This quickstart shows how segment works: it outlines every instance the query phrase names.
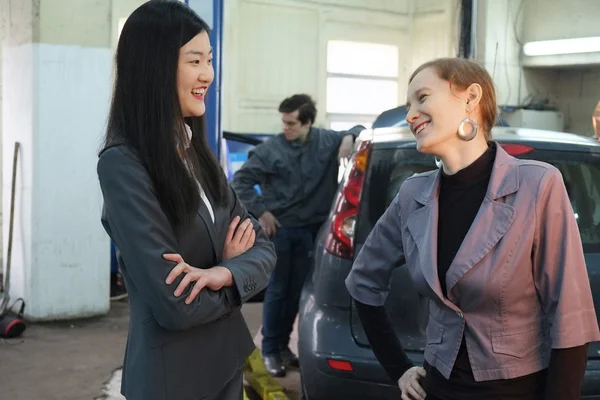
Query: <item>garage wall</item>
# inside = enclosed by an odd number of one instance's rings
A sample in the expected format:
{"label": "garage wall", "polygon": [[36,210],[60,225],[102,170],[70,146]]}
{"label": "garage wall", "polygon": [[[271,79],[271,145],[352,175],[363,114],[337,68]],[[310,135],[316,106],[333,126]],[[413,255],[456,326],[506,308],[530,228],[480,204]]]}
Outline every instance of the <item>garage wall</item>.
{"label": "garage wall", "polygon": [[590,68],[564,69],[525,69],[525,77],[530,93],[539,101],[546,100],[550,106],[554,106],[564,114],[565,132],[577,133],[587,136],[593,136],[592,114],[600,98],[600,68],[595,66]]}
{"label": "garage wall", "polygon": [[[38,320],[83,317],[102,314],[108,310],[109,272],[108,238],[98,222],[101,208],[101,201],[95,168],[98,148],[104,128],[109,99],[112,58],[111,44],[113,9],[111,0],[85,0],[74,2],[63,0],[2,0],[0,13],[8,18],[2,24],[2,110],[2,159],[3,193],[10,193],[14,142],[21,143],[16,184],[14,237],[12,258],[11,295],[25,298],[28,304],[27,319]],[[10,214],[10,196],[2,196],[3,216]],[[3,223],[3,254],[5,254],[8,223]]]}
{"label": "garage wall", "polygon": [[524,3],[524,11],[527,23],[524,26],[524,41],[533,41],[570,38],[598,36],[599,32],[598,17],[600,14],[600,2],[596,0],[526,0]]}
{"label": "garage wall", "polygon": [[558,92],[556,99],[560,109],[564,112],[565,118],[566,130],[588,136],[593,136],[592,118],[592,114],[596,106],[600,100],[600,67],[576,70],[564,70],[558,72]]}
{"label": "garage wall", "polygon": [[318,49],[319,13],[317,9],[297,6],[293,3],[283,5],[246,1],[232,1],[225,4],[237,3],[236,7],[226,8],[224,14],[223,75],[223,129],[241,132],[270,132],[276,130],[278,126],[277,106],[284,97],[294,92],[304,92],[314,95],[318,92]]}
{"label": "garage wall", "polygon": [[326,66],[327,40],[363,41],[396,45],[400,48],[398,105],[404,103],[408,76],[415,66],[430,58],[454,54],[449,32],[456,7],[456,0],[433,1],[399,0],[384,0],[365,2],[361,0],[232,0],[225,2],[223,60],[223,129],[239,132],[279,132],[281,128],[277,109],[280,102],[289,95],[300,92],[308,93],[316,99],[319,110],[316,126],[328,126],[325,111],[327,71]]}
{"label": "garage wall", "polygon": [[412,14],[412,27],[410,36],[411,48],[411,55],[410,64],[408,67],[408,77],[419,66],[425,62],[439,57],[450,56],[456,56],[458,51],[458,36],[460,12],[459,0],[448,0],[442,1],[428,0],[416,2]]}
{"label": "garage wall", "polygon": [[500,106],[516,106],[521,105],[528,95],[523,72],[520,41],[523,36],[523,27],[524,23],[523,8],[527,0],[516,0],[494,1],[478,0],[477,5],[477,35],[475,57],[483,63],[494,80],[496,87],[497,101]]}
{"label": "garage wall", "polygon": [[[565,131],[591,136],[593,132],[591,121],[591,115],[600,98],[600,65],[581,65],[573,67],[537,68],[525,68],[525,79],[529,92],[540,100],[547,100],[564,113]],[[598,36],[600,32],[597,16],[600,15],[600,2],[595,0],[575,0],[571,1],[557,0],[525,0],[524,5],[523,43],[533,41]]]}
{"label": "garage wall", "polygon": [[118,42],[120,24],[124,23],[127,17],[141,5],[147,1],[145,0],[111,0],[111,7],[110,22],[111,30],[109,35],[111,47],[115,49]]}

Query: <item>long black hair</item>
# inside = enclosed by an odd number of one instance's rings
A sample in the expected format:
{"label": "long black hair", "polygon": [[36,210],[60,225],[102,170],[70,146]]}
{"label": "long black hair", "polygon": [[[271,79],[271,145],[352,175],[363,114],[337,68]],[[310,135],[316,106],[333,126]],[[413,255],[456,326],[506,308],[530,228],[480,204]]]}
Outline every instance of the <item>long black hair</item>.
{"label": "long black hair", "polygon": [[[121,143],[131,146],[147,170],[155,188],[157,198],[173,226],[179,226],[191,221],[200,204],[200,197],[196,179],[200,182],[215,205],[227,203],[228,187],[225,175],[207,143],[204,117],[183,118],[177,90],[177,72],[180,48],[201,32],[209,32],[209,26],[188,6],[177,0],[150,0],[134,11],[123,26],[116,53],[115,82],[104,144],[104,149]],[[192,128],[192,139],[186,155],[195,167],[195,178],[189,173],[178,151],[178,146],[188,141],[184,123]]]}

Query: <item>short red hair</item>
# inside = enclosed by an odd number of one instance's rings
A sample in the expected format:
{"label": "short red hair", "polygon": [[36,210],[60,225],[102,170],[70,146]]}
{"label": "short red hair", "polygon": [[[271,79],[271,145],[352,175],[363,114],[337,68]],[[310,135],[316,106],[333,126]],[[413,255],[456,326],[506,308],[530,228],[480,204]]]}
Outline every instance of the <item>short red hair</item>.
{"label": "short red hair", "polygon": [[484,66],[474,60],[459,58],[440,58],[425,63],[418,67],[412,74],[409,80],[409,84],[418,73],[428,68],[434,68],[440,78],[450,83],[451,87],[455,87],[461,90],[466,90],[471,84],[476,83],[480,85],[482,89],[482,97],[480,102],[482,123],[482,127],[485,133],[487,140],[491,140],[491,129],[495,125],[497,117],[497,111],[496,94],[493,80]]}

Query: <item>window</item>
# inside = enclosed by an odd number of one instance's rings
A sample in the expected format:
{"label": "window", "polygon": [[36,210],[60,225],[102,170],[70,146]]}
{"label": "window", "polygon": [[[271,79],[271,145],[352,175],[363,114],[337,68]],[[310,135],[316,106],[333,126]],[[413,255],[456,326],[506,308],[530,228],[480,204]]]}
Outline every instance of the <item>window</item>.
{"label": "window", "polygon": [[[560,170],[564,181],[578,226],[585,253],[600,253],[600,157],[596,154],[561,151],[538,150],[520,157],[550,163]],[[361,200],[362,206],[362,217],[357,223],[357,241],[362,244],[366,237],[398,192],[402,183],[413,174],[429,171],[437,168],[432,156],[419,153],[413,148],[386,148],[374,151],[371,156],[370,171],[366,178]]]}
{"label": "window", "polygon": [[374,120],[381,112],[396,107],[398,103],[399,47],[383,44],[332,40],[328,42],[327,53],[327,88],[326,109],[331,129],[346,129],[360,123],[368,128]]}

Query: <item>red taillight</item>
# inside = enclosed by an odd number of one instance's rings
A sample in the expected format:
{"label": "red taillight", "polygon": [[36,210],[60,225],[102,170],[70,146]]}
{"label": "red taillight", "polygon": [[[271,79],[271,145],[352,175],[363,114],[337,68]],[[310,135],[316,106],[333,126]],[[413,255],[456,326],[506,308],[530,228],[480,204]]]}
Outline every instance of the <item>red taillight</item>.
{"label": "red taillight", "polygon": [[343,192],[344,196],[348,201],[351,205],[357,207],[359,202],[362,188],[363,178],[363,173],[357,171],[353,171],[350,176],[343,188]]}
{"label": "red taillight", "polygon": [[501,146],[509,155],[516,157],[522,155],[527,154],[535,150],[533,147],[521,144],[507,143],[502,143]]}
{"label": "red taillight", "polygon": [[339,257],[347,259],[351,259],[353,255],[353,241],[357,214],[369,155],[371,147],[371,142],[367,141],[363,141],[350,161],[350,166],[347,170],[342,184],[342,188],[335,201],[335,205],[332,214],[330,231],[326,239],[325,247],[328,252]]}
{"label": "red taillight", "polygon": [[327,236],[325,245],[326,251],[332,254],[345,259],[351,259],[353,255],[353,247],[352,240],[355,220],[358,208],[350,203],[346,198],[344,187],[337,197],[335,203],[335,207],[332,213],[330,231]]}
{"label": "red taillight", "polygon": [[335,370],[349,372],[353,372],[353,368],[351,363],[347,361],[337,360],[328,359],[328,363],[329,367]]}

